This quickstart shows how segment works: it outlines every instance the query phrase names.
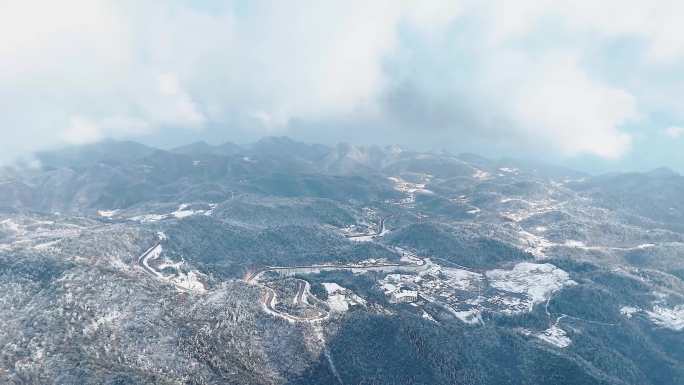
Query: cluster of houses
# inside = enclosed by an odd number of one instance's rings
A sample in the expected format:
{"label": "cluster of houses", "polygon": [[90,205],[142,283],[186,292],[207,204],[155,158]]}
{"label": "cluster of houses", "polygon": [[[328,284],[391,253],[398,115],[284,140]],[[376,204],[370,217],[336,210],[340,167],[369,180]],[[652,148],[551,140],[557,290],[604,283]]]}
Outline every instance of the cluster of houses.
{"label": "cluster of houses", "polygon": [[[408,276],[399,274],[390,274],[385,277],[381,283],[381,287],[390,301],[394,303],[408,303],[418,301],[418,292],[415,283],[411,280],[406,279]],[[414,276],[410,276],[411,277],[419,278]]]}

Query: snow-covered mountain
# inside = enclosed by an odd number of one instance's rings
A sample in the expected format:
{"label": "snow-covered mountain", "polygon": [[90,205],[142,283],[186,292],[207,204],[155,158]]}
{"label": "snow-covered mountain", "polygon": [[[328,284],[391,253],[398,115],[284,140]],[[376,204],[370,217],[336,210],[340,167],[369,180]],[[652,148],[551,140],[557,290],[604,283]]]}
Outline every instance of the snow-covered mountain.
{"label": "snow-covered mountain", "polygon": [[108,142],[37,154],[40,164],[2,169],[0,182],[0,383],[17,384],[362,384],[682,384],[684,378],[684,177],[668,170],[592,176],[567,169],[509,159],[491,160],[470,154],[422,153],[396,147],[306,144],[287,138],[267,138],[250,145],[196,143],[167,151],[128,142]]}

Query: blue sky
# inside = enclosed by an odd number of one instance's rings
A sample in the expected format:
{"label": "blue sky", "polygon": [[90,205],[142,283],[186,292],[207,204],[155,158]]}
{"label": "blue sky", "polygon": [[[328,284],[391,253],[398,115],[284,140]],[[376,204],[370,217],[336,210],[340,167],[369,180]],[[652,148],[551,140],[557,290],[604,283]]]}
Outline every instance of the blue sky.
{"label": "blue sky", "polygon": [[92,142],[108,137],[137,140],[156,145],[171,146],[198,140],[248,142],[267,135],[288,135],[298,139],[328,143],[347,141],[362,144],[398,144],[415,148],[474,152],[493,157],[513,156],[545,160],[597,172],[612,170],[644,170],[664,165],[684,172],[684,106],[680,96],[684,87],[684,26],[676,16],[684,14],[684,3],[677,1],[635,1],[470,0],[417,2],[405,0],[349,1],[186,1],[70,0],[51,2],[29,0],[0,2],[0,133],[0,162],[44,148]]}

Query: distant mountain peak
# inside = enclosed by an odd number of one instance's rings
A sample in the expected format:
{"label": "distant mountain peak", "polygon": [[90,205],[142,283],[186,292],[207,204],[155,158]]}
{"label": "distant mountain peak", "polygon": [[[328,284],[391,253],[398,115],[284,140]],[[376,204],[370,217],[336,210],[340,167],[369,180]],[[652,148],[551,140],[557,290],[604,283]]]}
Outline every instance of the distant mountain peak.
{"label": "distant mountain peak", "polygon": [[220,145],[212,145],[204,141],[198,141],[193,143],[175,148],[169,151],[174,153],[188,155],[233,155],[240,152],[241,147],[231,142],[227,142]]}
{"label": "distant mountain peak", "polygon": [[668,167],[659,167],[648,172],[646,173],[650,176],[657,177],[676,177],[681,175]]}

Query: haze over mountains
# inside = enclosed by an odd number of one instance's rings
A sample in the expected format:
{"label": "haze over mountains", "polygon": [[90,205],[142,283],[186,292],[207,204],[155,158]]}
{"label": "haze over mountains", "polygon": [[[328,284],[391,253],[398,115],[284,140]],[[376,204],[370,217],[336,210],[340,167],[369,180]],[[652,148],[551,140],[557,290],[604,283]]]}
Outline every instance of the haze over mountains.
{"label": "haze over mountains", "polygon": [[36,154],[35,167],[3,167],[0,172],[0,331],[0,382],[11,384],[587,384],[676,385],[684,382],[684,177],[666,168],[649,172],[590,175],[565,168],[508,159],[492,160],[471,154],[423,153],[392,146],[322,145],[298,142],[284,137],[269,137],[249,145],[195,143],[165,151],[133,142],[109,141]]}

